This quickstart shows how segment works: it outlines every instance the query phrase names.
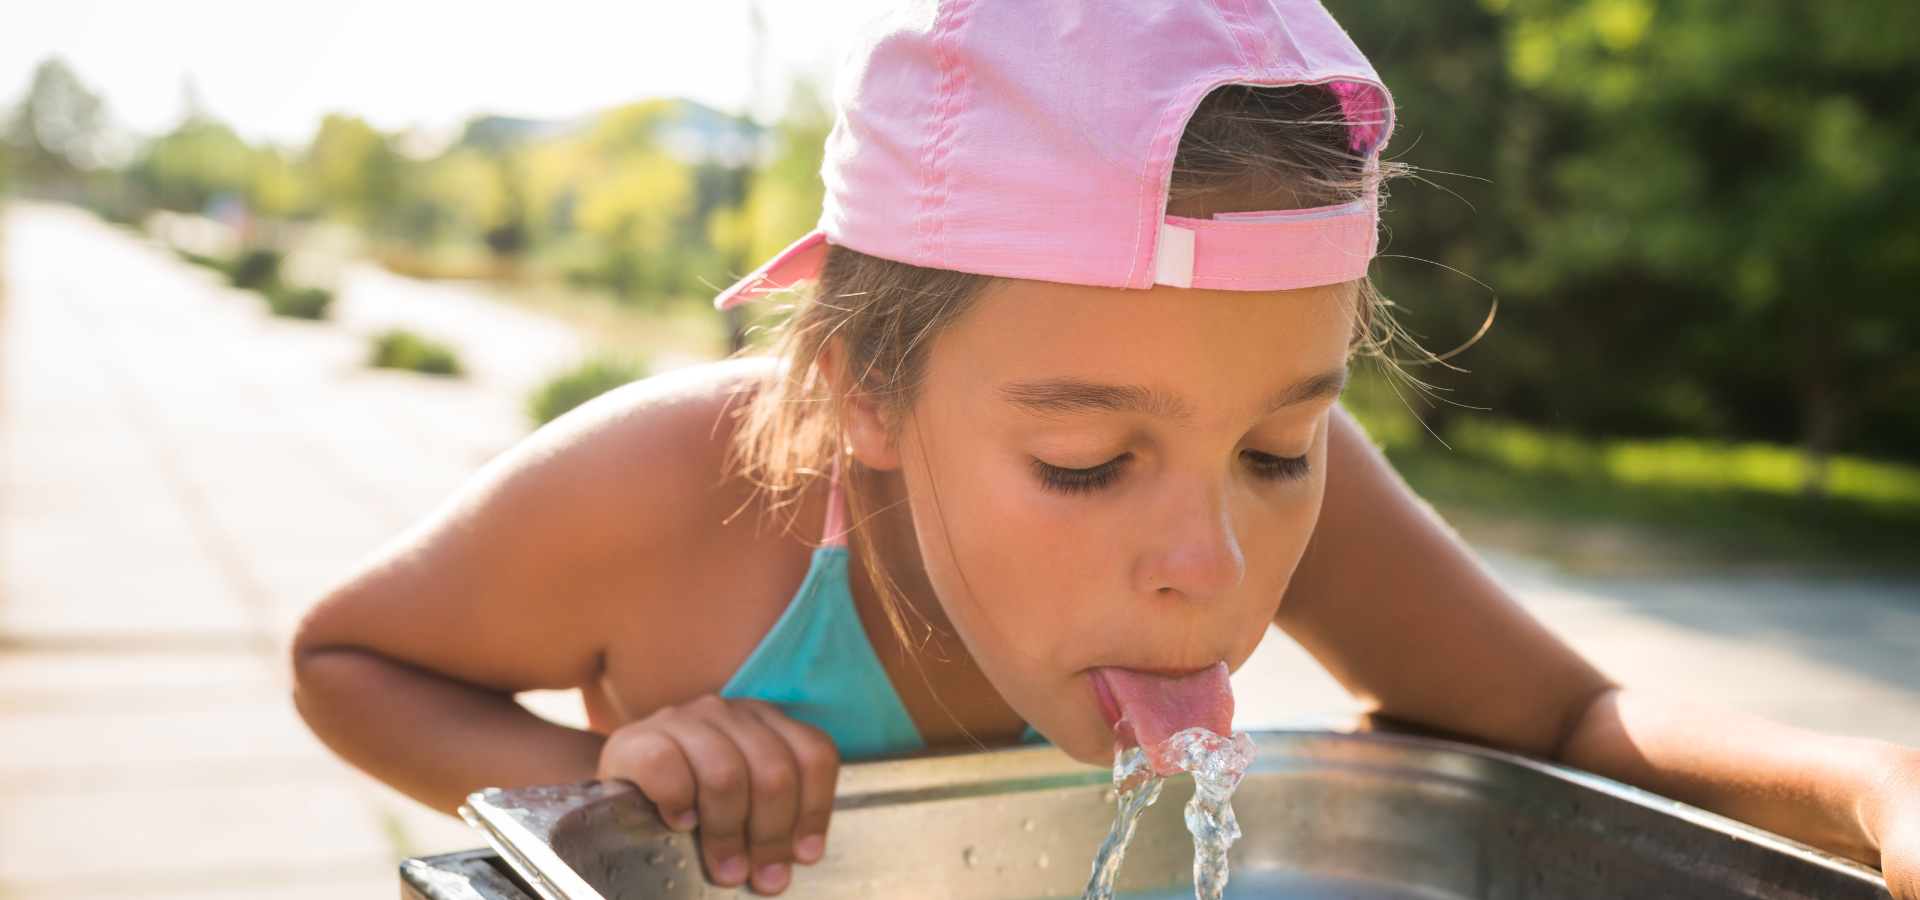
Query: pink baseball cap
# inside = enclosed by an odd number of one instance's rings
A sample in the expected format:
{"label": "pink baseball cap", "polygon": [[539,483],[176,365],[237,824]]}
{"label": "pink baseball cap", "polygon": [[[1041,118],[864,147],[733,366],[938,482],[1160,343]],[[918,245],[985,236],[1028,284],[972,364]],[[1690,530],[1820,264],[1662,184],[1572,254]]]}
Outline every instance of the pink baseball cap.
{"label": "pink baseball cap", "polygon": [[818,277],[831,243],[899,262],[992,276],[1139,289],[1159,284],[1217,289],[1282,290],[1364,278],[1378,237],[1377,193],[1340,206],[1185,218],[1165,215],[1172,162],[1188,120],[1202,99],[1220,85],[1325,84],[1335,93],[1348,120],[1353,150],[1373,163],[1392,130],[1392,99],[1365,57],[1317,0],[921,0],[881,17],[864,31],[836,91],[837,119],[826,144],[824,209],[817,228],[717,297],[722,310]]}

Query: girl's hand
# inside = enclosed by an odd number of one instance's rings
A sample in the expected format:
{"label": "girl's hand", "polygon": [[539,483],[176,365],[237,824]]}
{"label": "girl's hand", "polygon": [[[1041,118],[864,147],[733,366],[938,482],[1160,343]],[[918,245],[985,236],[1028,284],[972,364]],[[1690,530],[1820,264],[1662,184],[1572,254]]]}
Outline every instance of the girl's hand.
{"label": "girl's hand", "polygon": [[1882,870],[1890,893],[1897,900],[1920,900],[1920,827],[1910,826],[1902,832],[1891,833],[1881,855]]}
{"label": "girl's hand", "polygon": [[1886,880],[1889,891],[1896,900],[1920,900],[1920,760],[1911,758],[1911,751],[1907,751],[1909,765],[1895,771],[1863,804],[1864,823],[1875,838],[1880,851],[1878,863]]}
{"label": "girl's hand", "polygon": [[749,880],[756,894],[777,894],[789,884],[792,862],[810,864],[822,858],[840,760],[834,742],[819,728],[790,719],[771,705],[757,700],[731,700],[709,695],[682,705],[667,707],[616,730],[608,737],[599,760],[599,778],[631,780],[657,807],[662,818],[675,829],[697,829],[707,876],[715,883],[731,888]]}

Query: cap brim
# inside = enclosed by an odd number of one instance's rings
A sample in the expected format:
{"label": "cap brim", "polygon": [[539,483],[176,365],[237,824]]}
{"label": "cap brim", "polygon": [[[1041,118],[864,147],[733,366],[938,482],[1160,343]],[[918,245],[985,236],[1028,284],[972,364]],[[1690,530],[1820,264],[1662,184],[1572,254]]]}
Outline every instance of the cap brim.
{"label": "cap brim", "polygon": [[787,291],[800,283],[817,279],[824,267],[830,245],[822,231],[815,230],[786,248],[767,262],[718,295],[714,302],[716,309],[726,310],[766,296]]}

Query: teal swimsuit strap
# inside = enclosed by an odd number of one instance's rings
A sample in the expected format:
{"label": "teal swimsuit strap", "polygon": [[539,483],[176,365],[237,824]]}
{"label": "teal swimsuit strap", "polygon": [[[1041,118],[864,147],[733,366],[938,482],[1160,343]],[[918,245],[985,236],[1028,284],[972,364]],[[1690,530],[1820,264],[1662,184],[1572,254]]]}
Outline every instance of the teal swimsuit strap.
{"label": "teal swimsuit strap", "polygon": [[[836,470],[830,493],[824,544],[813,552],[810,567],[792,602],[721,692],[722,697],[760,699],[773,704],[793,718],[817,726],[833,738],[843,758],[852,759],[917,751],[927,747],[871,645],[854,604],[848,580],[847,521]],[[1043,739],[1029,726],[1023,739],[1030,742]]]}
{"label": "teal swimsuit strap", "polygon": [[846,513],[835,468],[822,547],[815,549],[808,572],[791,604],[720,693],[722,697],[762,699],[777,706],[789,716],[820,728],[833,738],[844,759],[912,752],[927,747],[873,649],[855,610],[847,577],[848,553]]}

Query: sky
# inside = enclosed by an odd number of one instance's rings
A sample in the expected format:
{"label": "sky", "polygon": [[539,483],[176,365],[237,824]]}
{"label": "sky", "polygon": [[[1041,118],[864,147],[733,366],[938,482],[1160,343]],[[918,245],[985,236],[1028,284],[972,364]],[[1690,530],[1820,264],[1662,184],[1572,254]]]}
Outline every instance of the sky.
{"label": "sky", "polygon": [[[829,81],[863,23],[900,0],[552,0],[513,3],[452,0],[0,0],[0,107],[10,106],[24,93],[36,65],[52,55],[64,59],[86,85],[103,96],[115,124],[136,135],[164,134],[184,117],[190,85],[202,108],[249,139],[304,144],[327,112],[356,113],[382,129],[451,133],[472,115],[488,113],[561,120],[637,99],[678,95],[725,110],[776,118],[796,76]],[[749,9],[756,5],[765,24],[764,41],[757,43]],[[756,42],[762,75],[755,88]]]}

